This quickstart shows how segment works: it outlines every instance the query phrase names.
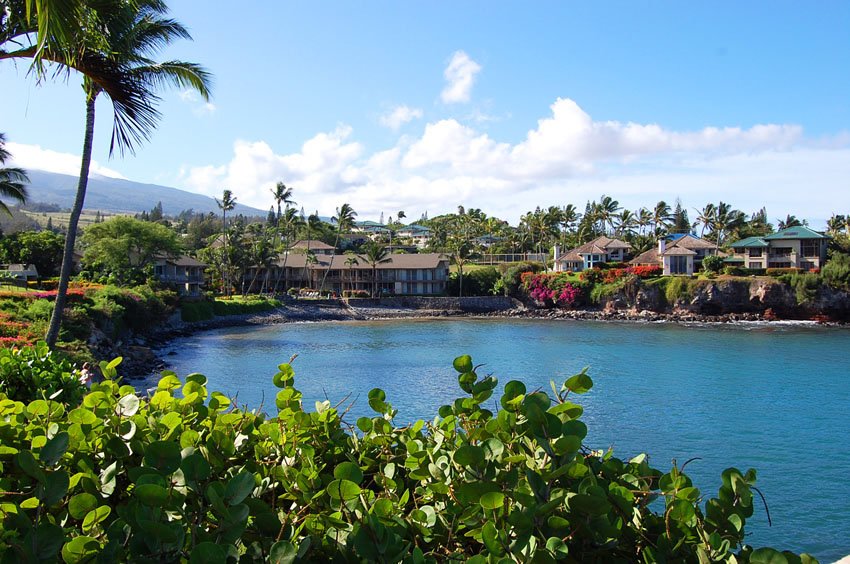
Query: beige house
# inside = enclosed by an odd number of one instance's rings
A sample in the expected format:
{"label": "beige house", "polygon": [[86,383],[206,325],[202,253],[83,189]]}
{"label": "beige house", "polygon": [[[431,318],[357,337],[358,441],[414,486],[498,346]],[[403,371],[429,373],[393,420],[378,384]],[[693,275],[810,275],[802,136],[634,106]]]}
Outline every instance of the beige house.
{"label": "beige house", "polygon": [[[258,280],[264,280],[269,289],[282,293],[291,288],[304,288],[319,289],[327,271],[324,289],[339,294],[347,290],[359,290],[371,293],[373,288],[373,269],[364,256],[349,254],[334,254],[332,266],[330,254],[316,254],[314,263],[303,253],[290,253],[288,257],[281,255],[268,272],[262,267],[249,268],[245,278],[250,282],[256,276]],[[420,253],[416,254],[390,254],[388,262],[376,265],[375,271],[379,294],[425,295],[440,295],[445,293],[449,270],[449,257],[438,253]],[[255,285],[258,292],[262,285]]]}
{"label": "beige house", "polygon": [[555,272],[561,272],[570,271],[577,272],[594,267],[602,263],[613,262],[623,262],[628,252],[631,248],[630,244],[622,240],[601,236],[585,244],[561,254],[560,249],[556,244],[554,251],[555,263]]}
{"label": "beige house", "polygon": [[188,296],[192,297],[200,295],[205,281],[204,272],[207,264],[186,255],[182,255],[178,257],[159,257],[154,260],[154,273],[157,279],[164,285],[176,289],[181,296]]}
{"label": "beige house", "polygon": [[728,263],[739,264],[749,269],[786,268],[798,268],[804,270],[810,270],[816,268],[822,268],[826,261],[828,244],[830,237],[812,230],[804,226],[796,226],[785,229],[773,234],[760,237],[751,237],[729,244],[734,254],[724,260]]}
{"label": "beige house", "polygon": [[39,274],[34,264],[14,264],[0,264],[0,277],[17,283],[21,283],[25,286],[27,281],[37,281],[39,277]]}
{"label": "beige house", "polygon": [[306,253],[308,250],[316,255],[333,255],[335,250],[334,247],[318,240],[299,240],[292,245],[291,250],[297,253]]}
{"label": "beige house", "polygon": [[664,276],[676,274],[690,275],[701,270],[702,261],[705,257],[719,254],[719,249],[715,244],[690,234],[680,234],[659,239],[658,246],[639,255],[629,262],[634,265],[657,266],[662,267]]}

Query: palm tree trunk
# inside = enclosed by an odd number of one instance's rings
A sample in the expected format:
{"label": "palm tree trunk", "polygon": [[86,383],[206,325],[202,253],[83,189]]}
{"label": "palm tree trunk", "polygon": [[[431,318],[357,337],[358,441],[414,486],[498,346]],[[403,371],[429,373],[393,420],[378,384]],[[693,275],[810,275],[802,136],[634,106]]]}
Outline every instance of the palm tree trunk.
{"label": "palm tree trunk", "polygon": [[83,206],[86,192],[91,161],[95,116],[95,103],[98,92],[87,92],[86,107],[86,123],[80,173],[75,201],[70,215],[63,253],[58,289],[53,311],[45,339],[49,347],[53,348],[58,338],[63,313],[67,300],[67,292],[73,268],[73,258],[77,229]]}
{"label": "palm tree trunk", "polygon": [[326,279],[332,267],[334,259],[339,242],[340,236],[340,232],[338,231],[336,238],[334,247],[333,254],[331,254],[331,259],[328,267],[323,276],[319,291],[323,292],[324,287]]}

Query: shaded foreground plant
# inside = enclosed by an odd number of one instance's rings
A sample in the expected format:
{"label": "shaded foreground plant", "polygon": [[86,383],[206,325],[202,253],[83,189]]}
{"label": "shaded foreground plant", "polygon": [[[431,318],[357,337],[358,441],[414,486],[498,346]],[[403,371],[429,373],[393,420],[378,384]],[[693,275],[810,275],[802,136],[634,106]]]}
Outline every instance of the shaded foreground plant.
{"label": "shaded foreground plant", "polygon": [[441,408],[433,421],[401,426],[393,424],[394,410],[381,389],[371,390],[367,401],[376,416],[357,419],[355,431],[328,401],[317,402],[313,412],[304,411],[291,364],[281,364],[275,374],[277,418],[236,408],[219,392],[207,393],[205,376],[190,373],[183,382],[167,371],[150,398],[140,399],[133,388],[115,381],[119,359],[100,365],[108,380],[93,385],[79,407],[41,399],[26,404],[0,398],[0,548],[4,561],[63,560],[67,562],[127,560],[209,562],[262,561],[328,561],[429,562],[451,560],[489,561],[654,562],[815,562],[811,557],[743,545],[745,520],[752,515],[755,471],[724,470],[719,495],[702,504],[703,496],[679,467],[664,473],[651,467],[645,454],[627,461],[582,446],[588,428],[579,420],[583,410],[570,397],[588,391],[593,383],[585,371],[568,379],[550,395],[528,390],[520,381],[507,382],[496,413],[483,407],[498,384],[492,376],[480,377],[468,355],[453,361],[464,396]]}

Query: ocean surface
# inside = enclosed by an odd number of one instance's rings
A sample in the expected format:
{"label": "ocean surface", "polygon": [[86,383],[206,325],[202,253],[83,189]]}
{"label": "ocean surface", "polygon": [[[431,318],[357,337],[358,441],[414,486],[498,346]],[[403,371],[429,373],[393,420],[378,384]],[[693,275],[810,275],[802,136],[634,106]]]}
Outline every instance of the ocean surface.
{"label": "ocean surface", "polygon": [[[502,384],[515,378],[550,392],[550,379],[558,385],[587,365],[595,385],[588,394],[573,399],[585,407],[583,419],[589,429],[586,445],[595,448],[612,448],[621,459],[647,452],[654,466],[665,471],[674,459],[681,463],[698,456],[686,469],[705,497],[716,495],[723,468],[758,469],[758,487],[766,497],[773,525],[760,505],[747,525],[750,544],[808,552],[828,563],[850,553],[850,329],[799,324],[676,325],[578,321],[482,319],[442,319],[288,324],[219,329],[176,341],[163,352],[169,367],[181,376],[197,371],[208,376],[210,389],[238,397],[238,404],[273,411],[276,390],[271,381],[277,365],[295,356],[296,383],[309,410],[316,400],[355,402],[347,418],[371,414],[365,397],[374,386],[385,389],[388,401],[398,410],[397,423],[433,418],[439,407],[462,395],[451,362],[457,355],[471,354],[481,374],[495,374]],[[496,405],[499,389],[491,401]]]}

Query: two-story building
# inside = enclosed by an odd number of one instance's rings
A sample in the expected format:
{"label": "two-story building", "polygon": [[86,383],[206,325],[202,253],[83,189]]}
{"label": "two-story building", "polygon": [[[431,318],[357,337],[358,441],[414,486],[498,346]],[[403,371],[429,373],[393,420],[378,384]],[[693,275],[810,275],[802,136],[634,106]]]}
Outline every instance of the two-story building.
{"label": "two-story building", "polygon": [[200,296],[205,281],[204,272],[207,264],[186,255],[175,257],[159,257],[154,260],[154,273],[159,282],[166,286],[174,289],[182,296],[194,297]]}
{"label": "two-story building", "polygon": [[784,229],[776,233],[759,237],[751,237],[729,244],[734,254],[724,260],[728,263],[739,264],[748,269],[786,268],[798,268],[804,270],[821,269],[826,261],[828,244],[830,237],[801,225]]}
{"label": "two-story building", "polygon": [[[388,254],[388,260],[372,267],[364,256],[353,254],[338,254],[333,256],[333,262],[330,254],[319,254],[310,259],[303,253],[291,253],[287,256],[281,256],[268,273],[268,286],[274,291],[282,293],[291,288],[304,288],[319,289],[324,278],[324,290],[340,294],[347,290],[373,291],[373,281],[377,281],[378,294],[433,295],[444,295],[449,273],[449,258],[445,255],[437,253]],[[246,277],[252,280],[254,276],[265,279],[265,269],[255,267],[247,270]]]}
{"label": "two-story building", "polygon": [[614,262],[623,262],[632,246],[625,241],[605,236],[601,236],[589,242],[561,254],[559,246],[555,246],[554,256],[555,260],[555,272],[562,272],[569,271],[578,272],[588,269],[603,263]]}
{"label": "two-story building", "polygon": [[427,227],[416,224],[411,224],[400,229],[396,232],[396,236],[400,239],[409,239],[416,247],[420,249],[425,247],[431,238],[431,230]]}

